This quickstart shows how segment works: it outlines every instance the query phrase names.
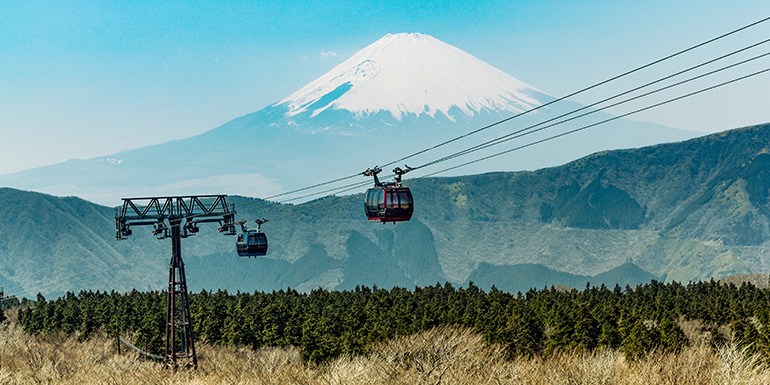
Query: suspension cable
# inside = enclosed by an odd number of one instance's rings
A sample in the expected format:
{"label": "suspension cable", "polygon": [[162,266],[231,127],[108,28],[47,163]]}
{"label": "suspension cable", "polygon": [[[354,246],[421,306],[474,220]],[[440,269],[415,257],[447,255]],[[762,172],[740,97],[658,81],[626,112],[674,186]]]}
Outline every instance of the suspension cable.
{"label": "suspension cable", "polygon": [[[727,66],[668,85],[609,105],[604,107],[563,120],[535,129],[534,128],[572,114],[586,109],[597,104],[610,100],[630,92],[624,92],[596,103],[575,110],[502,136],[468,148],[416,167],[415,169],[442,162],[453,159],[460,156],[484,149],[530,134],[544,130],[548,128],[594,114],[598,112],[636,100],[706,77],[759,59],[770,55],[770,52],[768,52]],[[634,91],[660,81],[655,81],[644,86],[635,88]]]}
{"label": "suspension cable", "polygon": [[[769,55],[770,53],[767,53],[693,77],[689,79],[609,105],[577,116],[548,125],[536,130],[535,128],[617,98],[683,74],[758,46],[770,42],[770,38],[685,69],[612,96],[527,127],[443,157],[414,168],[416,169],[439,163],[521,137],[530,133],[536,132],[608,109],[673,87],[747,63]],[[285,203],[315,196],[338,193],[351,190],[349,187],[365,185],[369,182],[358,182],[279,201],[274,203]],[[353,177],[349,176],[330,182],[316,185],[293,191],[307,190],[320,185],[328,184]],[[269,205],[265,204],[258,207],[245,209],[240,211],[253,211]]]}
{"label": "suspension cable", "polygon": [[770,71],[770,67],[753,73],[708,87],[677,97],[642,108],[594,123],[561,133],[523,145],[470,161],[459,165],[454,166],[410,180],[415,180],[425,178],[472,164],[508,153],[548,141],[590,128],[641,112],[667,104],[720,87],[742,80],[762,74]]}
{"label": "suspension cable", "polygon": [[514,115],[508,118],[493,123],[425,149],[406,156],[385,164],[383,168],[440,147],[509,121],[561,101],[598,87],[642,70],[665,61],[719,40],[739,32],[770,20],[770,16],[760,20],[690,47],[656,60],[649,63],[594,84],[551,101]]}

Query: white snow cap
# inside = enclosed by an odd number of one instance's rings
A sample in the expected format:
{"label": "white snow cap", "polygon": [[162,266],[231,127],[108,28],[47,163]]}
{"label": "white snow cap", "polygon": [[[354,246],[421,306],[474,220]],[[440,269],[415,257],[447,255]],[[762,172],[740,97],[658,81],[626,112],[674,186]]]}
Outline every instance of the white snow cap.
{"label": "white snow cap", "polygon": [[[329,108],[348,110],[360,117],[387,110],[398,120],[408,113],[434,115],[439,111],[452,118],[448,112],[450,108],[457,107],[465,114],[471,116],[481,110],[520,112],[541,104],[525,90],[541,92],[535,88],[501,71],[465,52],[428,35],[416,33],[402,33],[387,35],[357,53],[324,75],[282,100],[278,104],[289,103],[289,117],[304,112],[312,106],[312,117]],[[329,95],[320,105],[319,100],[340,87],[340,91],[350,88],[340,96]]]}

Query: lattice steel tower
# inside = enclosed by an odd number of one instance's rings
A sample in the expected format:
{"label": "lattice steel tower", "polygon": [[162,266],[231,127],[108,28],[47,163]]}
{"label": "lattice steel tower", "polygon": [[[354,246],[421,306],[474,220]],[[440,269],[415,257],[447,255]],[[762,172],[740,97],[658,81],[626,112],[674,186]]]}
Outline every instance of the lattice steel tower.
{"label": "lattice steel tower", "polygon": [[218,231],[227,235],[235,235],[235,211],[226,204],[226,195],[204,195],[202,196],[183,196],[140,198],[124,198],[122,208],[116,208],[116,238],[120,240],[125,239],[132,234],[131,227],[150,225],[154,227],[153,234],[159,239],[171,238],[172,252],[169,268],[169,284],[167,296],[166,336],[164,359],[167,366],[174,369],[181,367],[188,368],[197,368],[197,359],[194,343],[194,339],[183,260],[181,254],[181,239],[198,233],[200,223],[219,223]]}

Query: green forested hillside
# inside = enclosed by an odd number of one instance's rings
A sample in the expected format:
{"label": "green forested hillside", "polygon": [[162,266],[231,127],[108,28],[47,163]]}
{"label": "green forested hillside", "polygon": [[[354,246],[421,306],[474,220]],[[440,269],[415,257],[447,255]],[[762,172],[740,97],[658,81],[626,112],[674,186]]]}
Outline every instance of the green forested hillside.
{"label": "green forested hillside", "polygon": [[[770,124],[737,129],[682,142],[628,150],[601,152],[559,167],[527,172],[502,172],[456,177],[407,180],[416,200],[415,215],[411,222],[385,225],[369,222],[363,217],[361,195],[330,197],[294,206],[232,196],[239,218],[252,219],[264,216],[273,219],[263,227],[270,237],[269,258],[247,259],[236,257],[233,237],[222,237],[212,226],[183,241],[182,250],[190,289],[269,290],[291,287],[305,292],[317,287],[351,289],[360,284],[383,287],[424,285],[447,281],[460,285],[474,276],[495,277],[489,286],[520,288],[516,275],[498,273],[513,266],[540,265],[528,277],[538,289],[551,279],[556,272],[593,277],[631,262],[641,270],[627,275],[684,281],[738,274],[769,273],[770,241]],[[54,294],[83,289],[163,289],[166,285],[170,241],[158,241],[138,227],[130,240],[114,241],[113,210],[75,198],[61,198],[3,188],[0,193],[0,283],[10,294]],[[500,269],[496,275],[489,272],[490,265]]]}

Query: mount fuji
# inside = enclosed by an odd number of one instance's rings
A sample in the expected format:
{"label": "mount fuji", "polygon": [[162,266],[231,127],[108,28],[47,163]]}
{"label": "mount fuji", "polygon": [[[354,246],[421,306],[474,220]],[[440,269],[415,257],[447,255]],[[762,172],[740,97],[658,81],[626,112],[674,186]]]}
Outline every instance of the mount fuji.
{"label": "mount fuji", "polygon": [[342,63],[324,75],[277,103],[277,107],[286,108],[285,116],[290,122],[311,121],[318,130],[332,129],[340,133],[354,134],[374,128],[352,123],[349,128],[322,125],[324,121],[331,120],[342,110],[351,115],[356,122],[374,116],[389,127],[403,121],[414,121],[421,118],[455,122],[459,119],[469,119],[482,114],[519,113],[542,104],[536,96],[542,92],[462,51],[427,35],[413,33],[407,34],[387,35]]}
{"label": "mount fuji", "polygon": [[[412,33],[386,35],[315,80],[283,99],[254,113],[240,117],[197,136],[85,160],[75,160],[0,176],[0,185],[64,196],[73,195],[107,205],[117,205],[122,197],[133,196],[223,193],[263,197],[361,171],[378,164],[383,164],[554,100],[552,96],[489,65],[468,53],[428,35]],[[698,134],[653,124],[620,119],[611,123],[456,170],[451,175],[534,169],[558,165],[601,150],[638,147],[651,144],[689,139]],[[530,126],[580,107],[577,103],[562,101],[496,126],[465,139],[409,159],[406,164],[417,166],[493,138]],[[588,121],[579,120],[550,129],[444,164],[450,166],[494,152],[515,147],[609,117],[608,113],[598,112]]]}

